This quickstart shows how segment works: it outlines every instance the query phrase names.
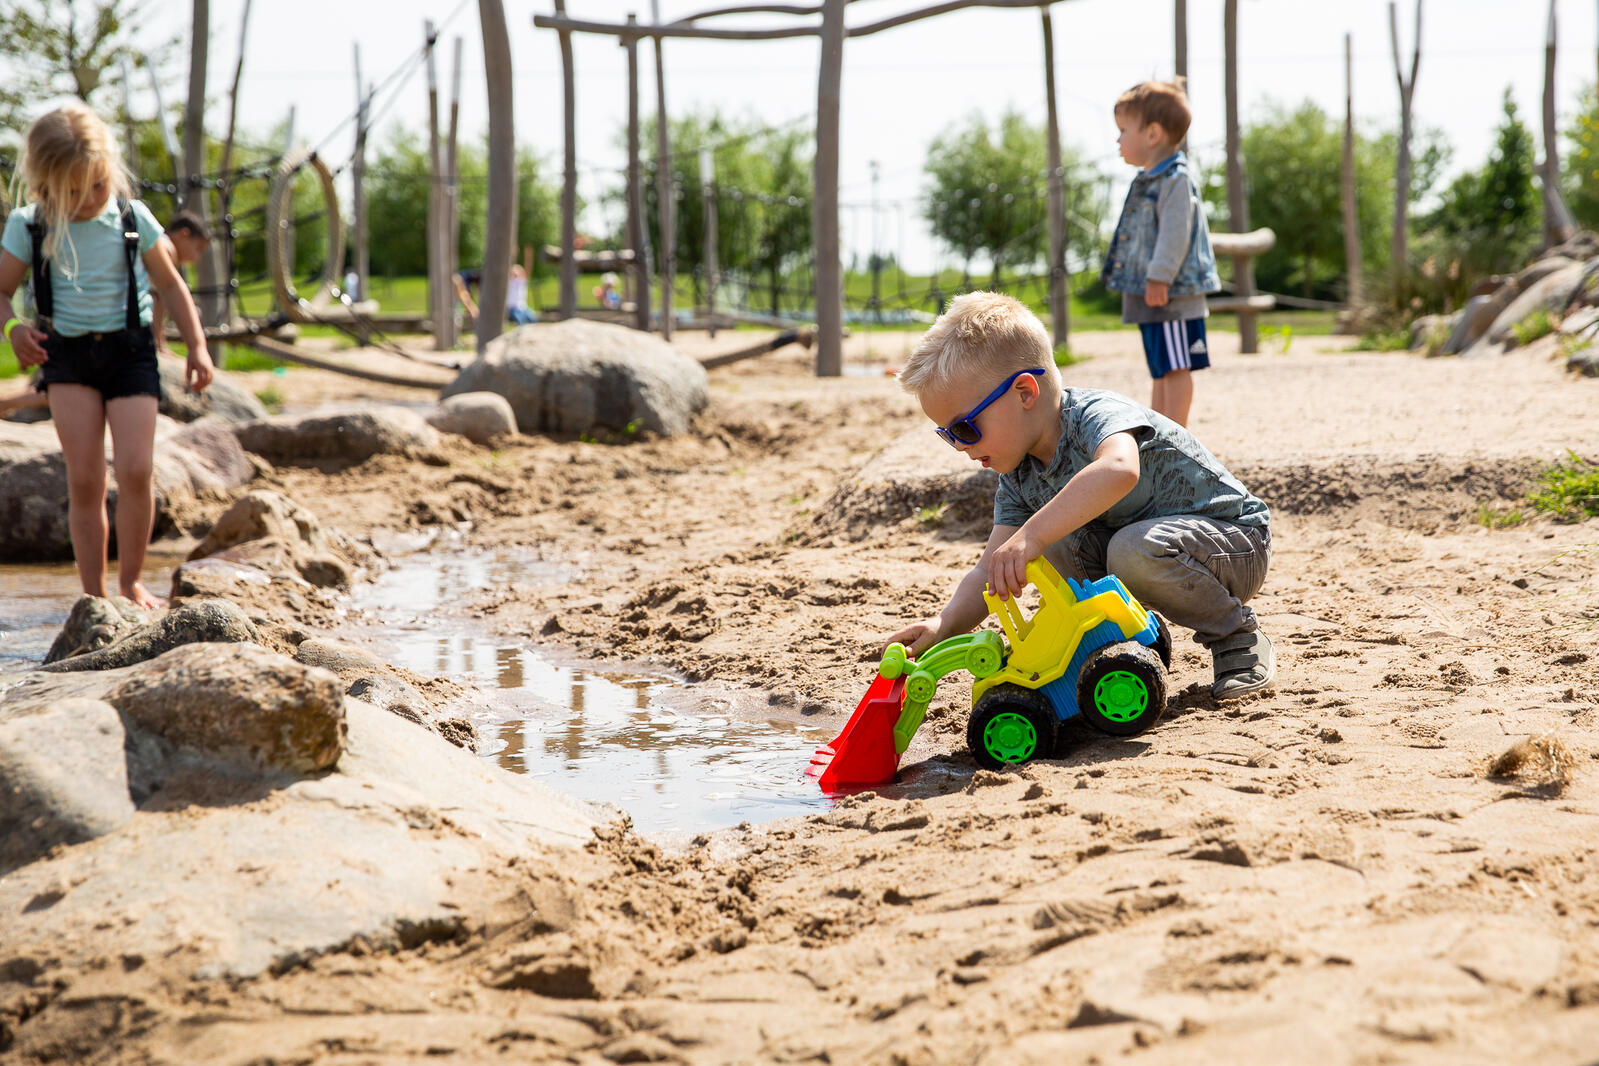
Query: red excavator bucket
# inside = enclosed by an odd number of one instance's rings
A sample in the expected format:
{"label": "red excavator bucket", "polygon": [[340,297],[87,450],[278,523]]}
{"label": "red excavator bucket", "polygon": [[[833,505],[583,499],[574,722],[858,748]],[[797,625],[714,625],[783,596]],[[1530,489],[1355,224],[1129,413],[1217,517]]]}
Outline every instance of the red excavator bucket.
{"label": "red excavator bucket", "polygon": [[878,675],[874,680],[841,733],[828,744],[816,750],[806,774],[818,778],[818,784],[826,792],[843,786],[884,784],[893,780],[899,759],[893,731],[903,708],[906,678],[902,676],[891,680]]}

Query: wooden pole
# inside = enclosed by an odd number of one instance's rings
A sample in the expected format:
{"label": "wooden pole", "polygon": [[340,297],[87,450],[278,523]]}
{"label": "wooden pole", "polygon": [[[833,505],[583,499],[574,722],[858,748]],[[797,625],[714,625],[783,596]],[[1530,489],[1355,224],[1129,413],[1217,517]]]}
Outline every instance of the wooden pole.
{"label": "wooden pole", "polygon": [[[1230,232],[1242,234],[1250,229],[1239,128],[1237,70],[1237,0],[1225,0],[1224,13],[1226,140],[1229,217]],[[1255,293],[1252,256],[1234,256],[1234,294],[1244,301]],[[1238,319],[1241,352],[1248,354],[1258,351],[1256,315],[1240,313]]]}
{"label": "wooden pole", "polygon": [[[1183,85],[1186,92],[1192,100],[1192,93],[1188,86],[1188,53],[1187,0],[1174,0],[1174,74],[1179,84]],[[1187,150],[1186,134],[1178,147],[1182,150]]]}
{"label": "wooden pole", "polygon": [[816,365],[817,376],[842,376],[843,295],[840,256],[838,203],[840,111],[846,0],[823,0],[821,57],[819,70],[813,208],[815,299],[818,343]]}
{"label": "wooden pole", "polygon": [[[635,312],[635,328],[649,331],[651,306],[648,266],[645,250],[642,185],[640,159],[638,37],[628,35],[623,43],[627,56],[628,81],[627,172],[627,225],[628,241],[633,251],[633,259],[630,271]],[[628,14],[629,27],[636,26],[636,15]]]}
{"label": "wooden pole", "polygon": [[1345,41],[1346,109],[1342,161],[1342,207],[1346,264],[1346,302],[1352,308],[1357,307],[1362,299],[1362,270],[1354,153],[1355,139],[1352,97],[1352,36],[1346,32]]}
{"label": "wooden pole", "polygon": [[699,155],[705,223],[705,249],[704,258],[707,289],[707,316],[709,336],[714,339],[716,332],[716,292],[719,272],[718,253],[719,244],[717,202],[715,183],[714,154],[710,147],[702,147]]}
{"label": "wooden pole", "polygon": [[[462,74],[463,38],[457,34],[454,40],[452,80],[447,137],[445,144],[445,164],[441,219],[442,238],[440,276],[445,280],[447,313],[444,320],[444,348],[454,349],[458,341],[453,280],[459,269],[458,239],[459,229],[459,155],[458,151],[459,107]],[[479,269],[480,311],[483,287],[487,282]]]}
{"label": "wooden pole", "polygon": [[[668,117],[666,105],[663,54],[663,39],[657,35],[654,40],[657,99],[657,187],[658,209],[657,216],[661,254],[660,260],[661,292],[661,321],[663,338],[670,341],[673,329],[673,302],[675,279],[675,210]],[[652,23],[660,24],[659,0],[652,0]]]}
{"label": "wooden pole", "polygon": [[[516,240],[518,204],[513,99],[513,73],[509,38],[502,0],[479,0],[488,96],[489,137],[487,226],[484,243],[480,312],[476,326],[476,345],[479,356],[503,328],[506,321],[506,304],[510,265]],[[529,267],[529,299],[531,304],[533,291]]]}
{"label": "wooden pole", "polygon": [[1049,265],[1050,273],[1049,300],[1053,343],[1059,349],[1069,342],[1069,311],[1065,249],[1065,230],[1063,184],[1064,176],[1058,119],[1051,11],[1046,7],[1041,10],[1045,71],[1048,190]]}
{"label": "wooden pole", "polygon": [[430,173],[426,235],[428,267],[428,305],[435,350],[448,349],[446,319],[453,318],[454,293],[449,278],[443,274],[443,219],[442,173],[443,169],[435,56],[436,29],[432,20],[425,20],[426,62],[429,126],[429,157]]}
{"label": "wooden pole", "polygon": [[[575,84],[571,32],[563,30],[558,35],[563,74],[563,110],[564,152],[563,183],[561,195],[561,248],[559,314],[562,319],[575,317],[577,304],[576,226],[576,161]],[[565,16],[565,0],[554,0],[554,9],[558,18]]]}
{"label": "wooden pole", "polygon": [[1401,298],[1404,281],[1408,274],[1408,207],[1411,179],[1412,102],[1419,62],[1422,11],[1422,0],[1416,0],[1415,40],[1410,71],[1408,80],[1400,64],[1396,4],[1390,0],[1389,15],[1392,55],[1400,93],[1401,111],[1400,132],[1396,166],[1394,219],[1391,256],[1391,267]]}
{"label": "wooden pole", "polygon": [[1550,0],[1545,55],[1545,73],[1543,95],[1543,135],[1545,155],[1542,171],[1544,211],[1543,223],[1544,245],[1549,246],[1559,244],[1570,238],[1576,229],[1561,190],[1555,91],[1555,76],[1557,43],[1556,0]]}
{"label": "wooden pole", "polygon": [[[352,268],[356,278],[355,291],[350,294],[357,302],[368,299],[369,289],[368,276],[370,268],[368,242],[368,227],[366,201],[364,186],[366,144],[369,132],[370,110],[370,94],[363,86],[359,42],[353,45],[357,93],[357,123],[352,165],[352,204],[353,220],[352,251]],[[366,328],[362,324],[359,328],[364,342],[366,338]]]}
{"label": "wooden pole", "polygon": [[235,284],[232,266],[235,260],[235,238],[231,208],[232,188],[232,162],[236,131],[239,93],[247,47],[248,24],[252,5],[251,0],[245,0],[241,15],[238,53],[230,86],[228,123],[220,158],[219,217],[208,252],[219,288],[218,293],[217,319],[219,324],[229,322],[232,318],[230,306]]}

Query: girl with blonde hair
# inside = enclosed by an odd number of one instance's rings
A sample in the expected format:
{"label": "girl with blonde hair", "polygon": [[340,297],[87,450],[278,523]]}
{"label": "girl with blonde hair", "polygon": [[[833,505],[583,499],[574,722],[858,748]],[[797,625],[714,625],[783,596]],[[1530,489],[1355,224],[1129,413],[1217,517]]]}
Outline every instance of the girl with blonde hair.
{"label": "girl with blonde hair", "polygon": [[[213,368],[193,300],[161,237],[163,230],[143,203],[135,199],[114,138],[100,117],[82,105],[67,105],[40,116],[29,128],[15,182],[14,199],[22,205],[10,213],[0,240],[0,294],[3,331],[23,369],[38,366],[67,470],[70,533],[83,591],[105,598],[109,527],[106,505],[105,432],[110,429],[118,494],[115,519],[120,593],[143,609],[163,605],[139,580],[154,518],[153,454],[160,385],[151,323],[152,286],[169,310],[188,348],[185,380],[196,392],[211,383]],[[25,279],[30,280],[31,325],[13,317],[12,298]]]}

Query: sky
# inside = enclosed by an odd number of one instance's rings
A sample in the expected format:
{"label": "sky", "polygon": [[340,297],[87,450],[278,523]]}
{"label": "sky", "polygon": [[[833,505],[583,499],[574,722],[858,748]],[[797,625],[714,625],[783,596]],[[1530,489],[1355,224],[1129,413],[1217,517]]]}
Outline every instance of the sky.
{"label": "sky", "polygon": [[[845,42],[839,191],[846,255],[869,251],[874,216],[880,246],[911,269],[924,269],[941,258],[917,217],[926,149],[935,138],[976,111],[992,122],[1009,109],[1041,124],[1045,114],[1040,17],[1035,9],[969,9]],[[253,5],[239,103],[241,127],[262,133],[283,123],[293,106],[298,137],[340,163],[349,158],[356,92],[352,54],[358,37],[365,80],[381,82],[410,61],[422,44],[426,18],[443,25],[436,62],[443,107],[447,105],[456,36],[463,40],[462,136],[480,137],[488,122],[477,0],[337,0],[341,18],[328,18],[326,1],[277,0]],[[1453,152],[1451,171],[1479,167],[1488,155],[1507,86],[1530,127],[1539,130],[1548,4],[1542,0],[1430,0],[1423,9],[1421,61],[1413,105],[1418,127],[1439,129]],[[1355,118],[1368,133],[1397,127],[1399,101],[1389,41],[1387,0],[1241,0],[1239,7],[1240,113],[1245,124],[1273,103],[1293,107],[1308,99],[1339,118],[1344,112],[1344,34],[1353,35]],[[1117,177],[1109,194],[1114,212],[1131,171],[1117,158],[1111,105],[1120,92],[1140,80],[1171,75],[1174,64],[1173,0],[1062,0],[1053,6],[1058,108],[1063,139]],[[774,126],[814,121],[820,43],[804,39],[764,42],[666,40],[667,107],[671,115],[713,111]],[[627,105],[626,55],[613,38],[577,33],[574,40],[580,192],[591,202],[620,180]],[[556,33],[533,27],[533,15],[554,13],[551,0],[504,0],[511,37],[517,138],[559,170],[562,147],[561,69]],[[1188,0],[1188,45],[1193,149],[1219,160],[1224,134],[1223,0]],[[1597,0],[1555,0],[1561,44],[1556,97],[1563,127],[1595,76],[1599,37]],[[212,40],[209,88],[219,135],[239,40],[243,0],[211,0]],[[395,122],[426,131],[427,83],[421,72],[380,97],[379,141]],[[619,24],[632,12],[650,22],[650,0],[568,0],[570,15]],[[928,6],[932,0],[856,0],[846,14],[851,26]],[[817,17],[727,16],[706,24],[722,28],[791,25]],[[640,47],[641,110],[649,116],[655,109],[653,48]],[[663,21],[727,5],[725,0],[658,0]],[[1417,0],[1397,0],[1402,57],[1408,72]],[[159,30],[187,35],[188,4],[161,5]],[[618,222],[595,207],[579,224],[605,230]],[[135,95],[135,114],[153,113],[153,97]],[[168,88],[168,104],[182,97],[182,85]]]}

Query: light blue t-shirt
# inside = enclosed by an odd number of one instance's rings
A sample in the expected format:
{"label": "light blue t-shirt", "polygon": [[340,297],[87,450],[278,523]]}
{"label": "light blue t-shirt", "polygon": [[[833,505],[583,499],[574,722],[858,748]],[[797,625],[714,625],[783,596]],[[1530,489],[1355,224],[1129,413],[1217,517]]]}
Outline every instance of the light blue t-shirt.
{"label": "light blue t-shirt", "polygon": [[1140,473],[1136,486],[1093,522],[1115,530],[1138,521],[1184,515],[1201,516],[1259,528],[1270,525],[1267,505],[1254,496],[1186,428],[1119,394],[1105,390],[1065,388],[1061,400],[1059,441],[1052,461],[1046,465],[1029,454],[1013,472],[1001,475],[996,493],[994,524],[1019,527],[1051,500],[1077,472],[1089,464],[1104,441],[1117,432],[1130,432],[1138,442]]}
{"label": "light blue t-shirt", "polygon": [[[62,241],[56,258],[49,261],[53,302],[53,326],[58,333],[68,336],[120,330],[126,327],[127,271],[119,210],[114,196],[100,215],[88,221],[68,223],[68,239]],[[163,230],[144,203],[134,199],[131,204],[139,239],[139,255],[135,260],[134,274],[139,293],[140,322],[146,325],[151,321],[152,300],[148,276],[141,258],[161,237]],[[0,247],[30,265],[33,244],[27,227],[34,217],[38,205],[30,204],[12,211],[7,219]]]}

